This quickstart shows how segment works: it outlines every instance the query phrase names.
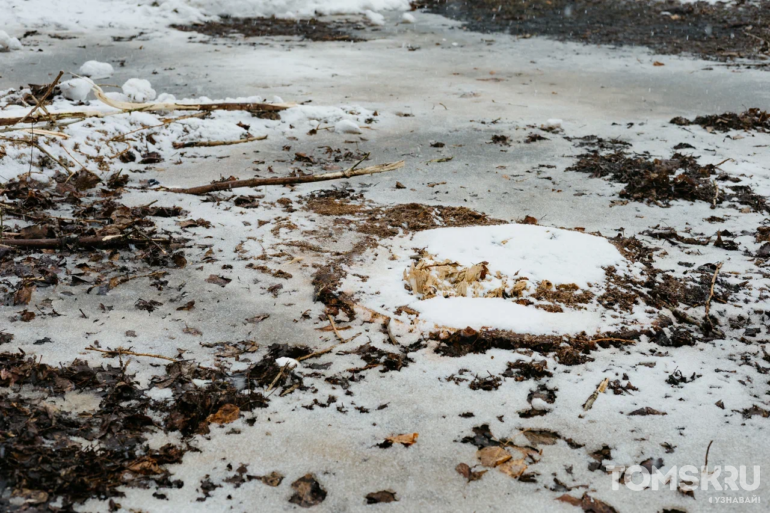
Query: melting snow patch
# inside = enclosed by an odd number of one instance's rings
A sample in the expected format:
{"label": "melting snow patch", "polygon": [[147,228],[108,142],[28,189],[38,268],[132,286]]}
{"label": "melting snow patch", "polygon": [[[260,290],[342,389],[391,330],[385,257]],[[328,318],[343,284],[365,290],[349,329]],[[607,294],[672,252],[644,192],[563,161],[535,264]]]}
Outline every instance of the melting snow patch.
{"label": "melting snow patch", "polygon": [[603,238],[578,232],[532,225],[510,224],[506,225],[434,229],[394,239],[390,256],[381,251],[353,272],[370,277],[364,283],[350,273],[343,283],[344,292],[353,295],[366,307],[390,315],[403,306],[420,313],[416,323],[420,329],[431,331],[437,327],[458,328],[493,328],[540,335],[555,334],[598,333],[625,325],[647,324],[653,321],[639,304],[633,312],[621,314],[604,308],[596,300],[606,289],[606,268],[613,266],[619,275],[634,275],[640,270],[625,260],[616,247]]}

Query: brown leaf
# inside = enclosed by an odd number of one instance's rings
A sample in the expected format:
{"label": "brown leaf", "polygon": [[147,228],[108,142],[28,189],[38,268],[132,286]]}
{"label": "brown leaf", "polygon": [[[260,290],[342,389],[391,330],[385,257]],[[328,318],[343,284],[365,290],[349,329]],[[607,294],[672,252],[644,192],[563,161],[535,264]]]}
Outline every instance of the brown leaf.
{"label": "brown leaf", "polygon": [[188,334],[195,336],[202,336],[203,334],[201,331],[196,328],[192,327],[186,327],[183,329],[183,333]]}
{"label": "brown leaf", "polygon": [[637,416],[658,415],[667,415],[667,413],[658,411],[650,407],[645,407],[634,411],[628,414],[630,416]]}
{"label": "brown leaf", "polygon": [[274,471],[267,475],[261,476],[258,479],[268,486],[275,487],[279,486],[284,478],[284,476],[278,472]]}
{"label": "brown leaf", "polygon": [[13,299],[13,306],[28,305],[31,299],[33,293],[35,289],[35,285],[26,285],[21,288],[15,292]]}
{"label": "brown leaf", "polygon": [[401,444],[405,446],[411,446],[416,442],[419,435],[418,433],[411,433],[409,434],[401,434],[389,437],[386,438],[386,442],[390,442],[392,444]]}
{"label": "brown leaf", "polygon": [[511,459],[497,466],[497,470],[498,470],[515,479],[517,479],[525,472],[528,467],[523,459],[519,459],[515,460]]}
{"label": "brown leaf", "polygon": [[291,487],[295,490],[295,494],[289,499],[289,502],[306,508],[318,505],[325,500],[327,493],[316,479],[314,475],[309,473],[292,483]]}
{"label": "brown leaf", "polygon": [[559,434],[555,432],[544,430],[528,430],[523,433],[532,446],[545,445],[554,445],[561,438]]}
{"label": "brown leaf", "polygon": [[159,466],[155,460],[149,457],[142,457],[127,466],[128,470],[138,474],[147,475],[153,475],[162,474],[163,470]]}
{"label": "brown leaf", "polygon": [[246,322],[257,324],[261,322],[270,317],[270,315],[268,314],[260,314],[250,318],[246,319]]}
{"label": "brown leaf", "polygon": [[82,169],[73,175],[75,188],[81,190],[85,190],[90,189],[96,186],[101,180],[98,176],[91,172]]}
{"label": "brown leaf", "polygon": [[660,66],[665,66],[665,64],[659,61],[654,61],[653,64],[653,66],[659,67]]}
{"label": "brown leaf", "polygon": [[592,497],[585,493],[580,499],[566,494],[559,497],[556,500],[580,507],[587,513],[617,513],[617,510],[613,507],[599,500]]}
{"label": "brown leaf", "polygon": [[407,187],[401,183],[397,181],[395,185],[395,188],[398,189],[404,189]]}
{"label": "brown leaf", "polygon": [[232,281],[231,279],[216,275],[211,274],[205,281],[207,281],[206,282],[218,285],[222,287],[224,287]]}
{"label": "brown leaf", "polygon": [[189,311],[195,308],[195,301],[191,300],[184,305],[175,309],[178,311]]}
{"label": "brown leaf", "polygon": [[396,497],[396,493],[390,490],[381,490],[383,491],[374,492],[367,494],[365,497],[367,504],[388,503],[398,501]]}
{"label": "brown leaf", "polygon": [[476,455],[483,466],[493,468],[511,459],[513,457],[506,450],[498,446],[487,446],[477,451]]}
{"label": "brown leaf", "polygon": [[232,404],[225,404],[215,413],[207,417],[206,421],[210,423],[216,423],[222,425],[232,423],[240,417],[240,409],[236,406]]}
{"label": "brown leaf", "polygon": [[527,215],[524,219],[520,221],[520,224],[526,224],[537,225],[538,221],[537,219],[531,216]]}
{"label": "brown leaf", "polygon": [[470,466],[465,463],[459,463],[454,469],[465,478],[469,482],[481,479],[481,478],[488,470],[477,471],[473,471]]}

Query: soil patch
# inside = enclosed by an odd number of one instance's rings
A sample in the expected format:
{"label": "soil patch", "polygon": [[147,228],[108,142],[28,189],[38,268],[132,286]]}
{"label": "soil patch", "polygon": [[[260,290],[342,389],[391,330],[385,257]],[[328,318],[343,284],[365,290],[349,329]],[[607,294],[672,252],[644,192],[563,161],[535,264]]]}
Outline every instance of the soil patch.
{"label": "soil patch", "polygon": [[337,41],[356,42],[362,40],[345,31],[359,27],[359,23],[349,22],[325,22],[314,18],[301,20],[269,18],[248,18],[226,17],[222,16],[219,21],[211,21],[187,25],[171,25],[175,29],[186,32],[195,32],[214,37],[231,37],[237,34],[247,37],[293,36],[314,41]]}
{"label": "soil patch", "polygon": [[765,133],[770,132],[770,113],[757,108],[752,108],[738,114],[729,112],[718,115],[699,116],[691,121],[682,117],[673,118],[670,122],[679,126],[699,125],[710,132],[725,132],[732,130],[756,131]]}
{"label": "soil patch", "polygon": [[505,2],[498,0],[426,0],[418,3],[430,11],[464,21],[471,30],[482,32],[505,32],[521,37],[544,36],[563,41],[575,41],[593,44],[645,46],[661,54],[691,53],[703,58],[727,62],[737,58],[766,59],[770,50],[768,32],[758,20],[767,19],[770,12],[770,1],[709,4],[705,2],[684,4],[671,0],[658,2],[649,0],[634,1],[598,0],[521,0]]}

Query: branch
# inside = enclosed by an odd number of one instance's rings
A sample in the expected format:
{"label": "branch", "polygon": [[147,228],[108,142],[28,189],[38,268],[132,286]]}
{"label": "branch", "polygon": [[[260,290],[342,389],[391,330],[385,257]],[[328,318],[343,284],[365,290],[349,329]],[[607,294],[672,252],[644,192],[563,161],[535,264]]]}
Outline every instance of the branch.
{"label": "branch", "polygon": [[255,136],[237,140],[227,141],[199,141],[179,143],[174,141],[173,146],[176,149],[196,147],[211,147],[232,145],[268,139],[266,134],[262,136]]}
{"label": "branch", "polygon": [[10,246],[22,248],[41,249],[54,249],[73,245],[78,246],[105,246],[128,245],[133,244],[137,245],[144,244],[171,243],[171,240],[163,239],[151,239],[129,238],[119,235],[102,236],[70,237],[59,238],[37,239],[0,239],[0,245]]}
{"label": "branch", "polygon": [[171,192],[186,194],[200,195],[217,191],[230,190],[236,188],[307,183],[348,178],[355,176],[368,175],[393,171],[402,168],[406,162],[402,161],[397,162],[377,165],[359,169],[353,170],[340,171],[322,174],[290,177],[260,178],[219,182],[207,185],[188,188],[181,188],[167,189]]}

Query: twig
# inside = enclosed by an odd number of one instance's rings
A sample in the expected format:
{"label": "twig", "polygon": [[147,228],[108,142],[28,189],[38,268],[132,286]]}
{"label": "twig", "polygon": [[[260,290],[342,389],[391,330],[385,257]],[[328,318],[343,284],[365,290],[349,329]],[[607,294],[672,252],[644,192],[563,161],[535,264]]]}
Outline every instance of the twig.
{"label": "twig", "polygon": [[54,238],[44,239],[10,239],[4,238],[0,239],[0,244],[23,248],[46,249],[53,249],[71,245],[80,246],[107,246],[137,244],[160,243],[170,244],[172,241],[168,239],[151,239],[147,240],[134,238],[128,238],[121,235],[109,235],[104,236],[65,237],[58,239]]}
{"label": "twig", "polygon": [[355,335],[347,339],[344,339],[339,343],[322,350],[297,358],[297,361],[302,361],[308,359],[313,358],[329,353],[340,345],[347,343],[353,340],[362,334],[361,331]]}
{"label": "twig", "polygon": [[333,319],[331,315],[327,314],[327,317],[334,332],[337,337],[340,341],[344,341],[344,339],[340,334]]}
{"label": "twig", "polygon": [[173,148],[178,149],[196,147],[211,147],[232,145],[256,141],[268,139],[266,134],[262,136],[255,136],[237,140],[229,141],[201,141],[180,143],[176,142],[173,143]]}
{"label": "twig", "polygon": [[704,467],[707,471],[708,467],[708,461],[711,445],[713,444],[713,440],[712,439],[708,445],[705,457]]}
{"label": "twig", "polygon": [[720,270],[723,264],[722,262],[719,262],[716,267],[714,274],[712,278],[709,295],[706,301],[705,306],[705,313],[706,319],[712,329],[713,329],[713,325],[710,316],[710,306],[714,293],[715,284]]}
{"label": "twig", "polygon": [[149,357],[157,358],[167,360],[172,362],[176,362],[180,360],[160,355],[145,353],[138,353],[128,350],[121,348],[114,350],[104,350],[89,346],[85,350],[95,351],[107,354],[111,357],[126,355],[134,356]]}
{"label": "twig", "polygon": [[345,175],[346,177],[350,178],[352,172],[363,162],[369,158],[370,154],[371,153],[366,153],[362,158],[351,167],[347,170],[345,171]]}
{"label": "twig", "polygon": [[226,181],[200,186],[188,188],[176,188],[168,189],[169,192],[198,195],[204,194],[217,191],[230,190],[235,188],[280,185],[286,185],[302,183],[308,183],[346,178],[354,176],[369,175],[397,170],[404,166],[404,161],[377,165],[355,170],[346,175],[346,171],[340,171],[322,174],[290,177],[262,178],[258,178],[242,180]]}
{"label": "twig", "polygon": [[[22,118],[18,123],[23,123],[33,115],[40,108],[48,97],[53,91],[56,85],[62,77],[64,72],[61,70],[55,79],[48,87],[43,97],[39,100],[33,96],[35,100],[36,104],[29,113]],[[50,115],[46,110],[46,114],[50,117]],[[0,119],[0,125],[2,122]]]}
{"label": "twig", "polygon": [[584,411],[587,411],[591,409],[594,403],[597,399],[600,393],[604,393],[607,387],[609,382],[609,378],[605,378],[584,404],[583,407]]}

